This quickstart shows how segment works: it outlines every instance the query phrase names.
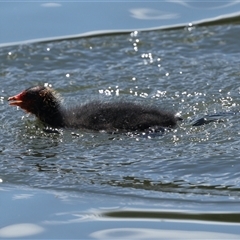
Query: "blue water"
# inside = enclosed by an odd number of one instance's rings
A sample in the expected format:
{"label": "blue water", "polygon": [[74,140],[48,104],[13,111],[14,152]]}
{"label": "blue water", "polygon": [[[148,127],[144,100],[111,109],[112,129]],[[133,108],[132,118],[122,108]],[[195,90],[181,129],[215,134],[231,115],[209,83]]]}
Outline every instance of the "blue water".
{"label": "blue water", "polygon": [[174,2],[170,1],[150,2],[146,0],[142,1],[109,1],[61,2],[47,2],[43,1],[10,1],[0,2],[0,44],[23,41],[42,38],[47,38],[78,34],[82,34],[87,32],[104,31],[111,30],[111,31],[147,29],[152,28],[166,27],[199,22],[208,19],[213,19],[230,14],[240,14],[240,3],[237,1],[223,1],[199,2],[198,0],[189,2],[184,0]]}
{"label": "blue water", "polygon": [[[238,2],[215,2],[203,3],[182,1],[181,4],[168,2],[154,3],[145,2],[107,3],[79,3],[84,14],[80,14],[76,3],[60,3],[49,5],[43,2],[1,3],[1,16],[9,20],[0,27],[7,34],[1,34],[0,56],[1,60],[0,79],[1,83],[0,108],[1,115],[0,160],[1,201],[0,238],[28,238],[133,239],[195,239],[240,239],[240,204],[239,123],[238,119],[240,90],[238,85],[240,73],[239,38]],[[167,108],[181,115],[184,120],[177,128],[160,135],[116,135],[82,130],[62,129],[59,134],[44,132],[42,124],[19,109],[9,106],[6,99],[30,86],[49,83],[61,96],[65,105],[78,104],[92,100],[113,101],[122,99]],[[206,114],[213,114],[221,112],[237,114],[222,114],[222,121],[194,128],[190,123]],[[96,34],[86,37],[73,37],[68,34],[80,34],[91,31],[112,30],[114,34]],[[231,13],[226,19],[220,18],[218,22],[207,21],[194,25],[188,23],[218,16]],[[153,27],[161,28],[169,25],[169,30],[149,30]],[[129,9],[145,8],[137,13]],[[131,31],[135,29],[149,29],[145,31]],[[84,24],[75,24],[79,21]]]}

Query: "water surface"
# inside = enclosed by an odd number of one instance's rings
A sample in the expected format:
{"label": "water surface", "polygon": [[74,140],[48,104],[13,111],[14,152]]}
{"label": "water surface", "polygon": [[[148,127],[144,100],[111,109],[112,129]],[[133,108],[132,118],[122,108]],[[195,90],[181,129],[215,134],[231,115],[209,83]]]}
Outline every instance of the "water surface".
{"label": "water surface", "polygon": [[61,36],[74,35],[83,35],[92,33],[109,31],[111,32],[130,31],[154,28],[168,28],[171,26],[182,26],[190,23],[205,22],[211,20],[227,18],[231,16],[239,16],[240,12],[240,4],[238,0],[224,1],[187,1],[183,0],[175,1],[150,1],[146,0],[136,1],[119,1],[115,0],[109,1],[66,1],[48,2],[44,0],[28,0],[24,1],[4,1],[0,2],[0,19],[2,24],[0,26],[0,45],[7,45],[13,43],[23,41],[32,41],[33,39],[54,38]]}
{"label": "water surface", "polygon": [[[233,234],[240,235],[239,228],[240,176],[238,115],[240,102],[239,97],[240,92],[239,83],[240,69],[239,38],[240,24],[228,24],[205,26],[188,26],[184,28],[165,31],[132,32],[128,34],[119,34],[19,45],[0,48],[1,68],[0,80],[1,84],[1,128],[0,177],[5,184],[33,189],[47,190],[51,192],[62,191],[71,197],[75,194],[84,198],[84,205],[88,209],[95,204],[99,207],[120,207],[120,211],[108,211],[100,216],[112,217],[118,221],[106,228],[104,221],[98,221],[83,234],[83,238],[105,238],[104,235],[90,234],[96,231],[105,231],[121,226],[129,233],[144,226],[153,230],[160,227],[144,219],[145,213],[148,219],[182,219],[178,224],[182,225],[187,218],[190,222],[182,227],[190,234],[193,221],[204,221],[204,226],[197,222],[194,231],[207,231],[210,237],[212,233]],[[43,126],[32,116],[26,115],[22,110],[8,106],[7,98],[30,86],[45,83],[51,84],[61,95],[66,106],[82,103],[92,100],[113,101],[122,99],[152,105],[178,113],[185,119],[176,129],[157,135],[108,134],[103,132],[95,132],[84,130],[66,129],[60,130],[60,134],[43,132]],[[224,116],[221,122],[195,127],[191,126],[192,121],[207,114],[219,112],[233,112],[237,114]],[[143,225],[135,220],[131,226],[120,221],[122,217],[126,218],[143,220]],[[166,230],[177,230],[179,225],[173,225],[170,220],[162,229]],[[210,229],[206,227],[209,221],[218,221],[222,214],[226,217]],[[29,218],[43,226],[43,219]],[[109,236],[121,237],[120,230]],[[76,231],[70,232],[68,237],[77,237]],[[50,202],[44,206],[50,210],[54,210]],[[187,210],[191,212],[191,216],[186,215]],[[56,238],[58,232],[52,230]],[[9,220],[8,225],[16,222]],[[133,203],[135,210],[130,209]]]}

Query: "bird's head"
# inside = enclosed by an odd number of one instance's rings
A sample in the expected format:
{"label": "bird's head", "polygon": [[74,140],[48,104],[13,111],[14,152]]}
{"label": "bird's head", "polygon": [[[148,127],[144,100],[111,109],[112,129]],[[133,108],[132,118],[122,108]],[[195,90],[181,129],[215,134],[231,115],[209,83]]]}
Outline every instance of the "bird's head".
{"label": "bird's head", "polygon": [[44,111],[50,109],[50,108],[54,108],[58,106],[58,102],[53,90],[51,88],[43,86],[34,86],[36,87],[31,87],[25,90],[14,96],[8,98],[8,100],[12,106],[17,106],[21,108],[27,112],[32,113],[38,116],[40,111]]}

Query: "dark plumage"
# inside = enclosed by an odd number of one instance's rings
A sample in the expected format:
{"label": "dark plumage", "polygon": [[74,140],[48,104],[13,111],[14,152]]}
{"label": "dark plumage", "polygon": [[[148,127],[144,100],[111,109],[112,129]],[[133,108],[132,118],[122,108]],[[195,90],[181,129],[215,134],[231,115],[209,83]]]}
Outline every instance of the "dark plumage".
{"label": "dark plumage", "polygon": [[95,101],[67,109],[62,106],[54,91],[48,87],[36,86],[27,89],[17,95],[7,98],[11,105],[18,106],[27,111],[35,115],[44,123],[52,127],[57,128],[67,127],[68,128],[81,128],[95,130],[105,130],[109,132],[122,131],[145,131],[151,129],[173,128],[177,125],[177,121],[182,119],[169,112],[160,110],[154,107],[144,106],[130,102],[107,102],[107,103]]}

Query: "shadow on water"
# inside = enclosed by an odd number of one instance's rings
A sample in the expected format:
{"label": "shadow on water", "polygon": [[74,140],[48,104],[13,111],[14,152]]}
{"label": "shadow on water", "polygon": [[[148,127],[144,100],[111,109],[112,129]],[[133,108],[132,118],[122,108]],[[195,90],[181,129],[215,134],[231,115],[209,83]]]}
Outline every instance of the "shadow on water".
{"label": "shadow on water", "polygon": [[217,212],[213,213],[191,212],[188,213],[184,212],[179,212],[173,211],[175,212],[159,211],[151,211],[151,209],[145,211],[134,209],[123,209],[120,211],[111,211],[103,213],[102,214],[103,217],[117,218],[132,219],[163,219],[167,220],[174,219],[172,220],[202,221],[208,221],[236,223],[240,223],[239,215],[240,213]]}

